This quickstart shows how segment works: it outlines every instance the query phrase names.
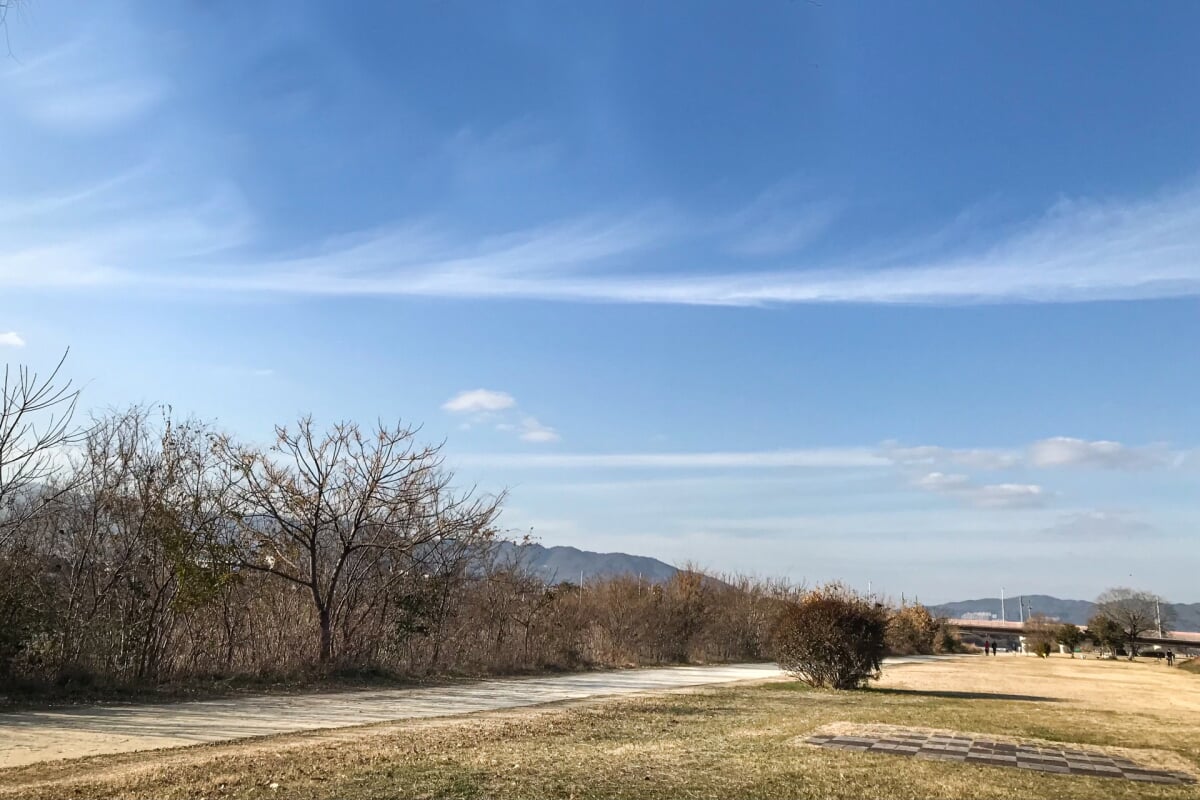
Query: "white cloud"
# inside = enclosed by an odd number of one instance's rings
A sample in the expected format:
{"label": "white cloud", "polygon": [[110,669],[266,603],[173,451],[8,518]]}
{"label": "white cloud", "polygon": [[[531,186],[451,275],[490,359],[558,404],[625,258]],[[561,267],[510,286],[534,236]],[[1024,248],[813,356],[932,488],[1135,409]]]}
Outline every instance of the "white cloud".
{"label": "white cloud", "polygon": [[971,487],[969,476],[958,474],[947,474],[939,472],[931,472],[917,479],[914,484],[920,488],[940,492],[950,492],[963,490]]}
{"label": "white cloud", "polygon": [[971,494],[976,505],[988,508],[1035,508],[1045,506],[1050,498],[1044,487],[1033,484],[1003,483],[981,486]]}
{"label": "white cloud", "polygon": [[533,443],[550,443],[559,441],[561,437],[554,428],[543,424],[534,416],[524,414],[517,418],[517,403],[514,397],[507,392],[484,389],[461,391],[443,404],[442,409],[455,414],[468,415],[469,419],[460,425],[460,429],[467,430],[475,424],[491,424],[495,430],[503,432],[516,432],[521,440]]}
{"label": "white cloud", "polygon": [[741,469],[887,467],[890,463],[867,448],[685,453],[549,454],[465,454],[452,459],[463,466],[525,469]]}
{"label": "white cloud", "polygon": [[20,348],[25,346],[26,342],[24,338],[14,331],[0,333],[0,347],[7,347]]}
{"label": "white cloud", "polygon": [[524,441],[538,443],[550,443],[559,441],[561,438],[555,429],[541,424],[536,418],[530,416],[523,419],[521,423],[521,431],[520,438]]}
{"label": "white cloud", "polygon": [[1085,467],[1111,469],[1134,469],[1165,465],[1171,461],[1171,456],[1164,448],[1155,446],[1136,448],[1128,447],[1118,442],[1105,440],[1093,441],[1061,436],[1040,440],[1029,447],[1029,463],[1036,467]]}
{"label": "white cloud", "polygon": [[1034,508],[1044,506],[1050,497],[1044,488],[1035,484],[1005,483],[981,485],[975,484],[967,475],[932,472],[914,479],[913,485],[925,490],[950,496],[980,508],[1003,509],[1026,508]]}
{"label": "white cloud", "polygon": [[470,413],[474,414],[501,411],[516,407],[516,402],[512,395],[506,392],[483,389],[461,391],[442,405],[443,409],[452,413]]}

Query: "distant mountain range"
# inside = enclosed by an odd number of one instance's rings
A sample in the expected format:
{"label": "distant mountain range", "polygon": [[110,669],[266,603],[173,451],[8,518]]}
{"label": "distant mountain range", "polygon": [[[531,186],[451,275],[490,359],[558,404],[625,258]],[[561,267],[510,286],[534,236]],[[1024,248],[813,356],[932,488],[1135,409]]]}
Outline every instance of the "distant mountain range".
{"label": "distant mountain range", "polygon": [[622,575],[640,576],[651,583],[661,583],[667,581],[678,571],[675,567],[654,558],[618,553],[599,553],[566,546],[545,547],[537,544],[522,545],[506,542],[499,545],[497,557],[502,560],[515,560],[540,575],[549,582],[569,582],[578,584],[582,575],[585,582],[589,579],[604,578]]}
{"label": "distant mountain range", "polygon": [[[623,575],[639,576],[651,583],[664,583],[678,572],[677,568],[658,559],[621,553],[601,553],[564,546],[547,547],[537,544],[519,544],[504,541],[497,550],[497,558],[503,561],[517,561],[549,582],[566,582],[578,584],[582,573],[584,581]],[[1019,601],[1036,614],[1043,614],[1051,618],[1080,625],[1085,624],[1095,611],[1095,604],[1089,601],[1066,599],[1045,595],[1026,595],[1020,598],[1010,597],[1005,600],[1005,616],[1014,622],[1020,619]],[[989,597],[929,606],[934,614],[955,618],[978,614],[992,614],[999,619],[1001,607],[1000,597]],[[1200,603],[1170,605],[1175,617],[1171,625],[1174,630],[1200,631]]]}
{"label": "distant mountain range", "polygon": [[[1044,595],[1026,595],[1022,599],[1034,614],[1042,614],[1055,619],[1080,625],[1085,624],[1095,611],[1095,604],[1088,601],[1065,599]],[[1001,609],[1000,597],[959,601],[929,607],[934,614],[957,618],[970,614],[990,613],[999,618]],[[1182,604],[1164,605],[1164,609],[1171,608],[1176,616],[1170,627],[1184,631],[1200,631],[1200,603]],[[1017,598],[1010,597],[1005,599],[1005,615],[1008,620],[1017,621],[1021,617]]]}

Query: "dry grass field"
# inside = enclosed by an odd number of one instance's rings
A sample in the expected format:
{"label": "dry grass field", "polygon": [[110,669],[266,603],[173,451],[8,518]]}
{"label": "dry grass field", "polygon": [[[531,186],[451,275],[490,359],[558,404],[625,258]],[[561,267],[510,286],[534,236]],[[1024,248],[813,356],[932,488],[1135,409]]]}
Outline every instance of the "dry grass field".
{"label": "dry grass field", "polygon": [[293,798],[359,800],[370,798],[731,798],[1033,798],[1199,798],[1198,786],[1157,786],[1112,779],[1053,775],[1013,769],[812,748],[801,741],[821,726],[883,724],[928,727],[1118,750],[1147,765],[1200,773],[1200,675],[1159,663],[979,656],[891,669],[875,690],[852,693],[811,691],[789,682],[771,682],[473,716],[290,735],[218,745],[45,764],[0,772],[0,798]]}

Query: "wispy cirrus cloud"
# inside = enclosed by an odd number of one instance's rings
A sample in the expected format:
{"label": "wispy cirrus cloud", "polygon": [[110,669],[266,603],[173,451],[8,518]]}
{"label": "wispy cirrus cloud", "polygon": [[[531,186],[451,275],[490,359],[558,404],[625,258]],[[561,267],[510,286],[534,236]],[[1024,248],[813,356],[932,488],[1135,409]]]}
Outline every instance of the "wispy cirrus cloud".
{"label": "wispy cirrus cloud", "polygon": [[1007,469],[1019,465],[1022,460],[1022,453],[1014,450],[978,448],[951,448],[933,445],[905,446],[893,441],[883,442],[880,451],[881,455],[898,464],[908,466],[924,466],[940,464],[949,464],[964,467],[989,470]]}
{"label": "wispy cirrus cloud", "polygon": [[162,77],[139,65],[124,62],[110,46],[105,46],[94,37],[86,36],[62,45],[24,63],[16,62],[2,73],[5,87],[2,94],[15,109],[36,124],[69,133],[90,133],[132,122],[144,116],[168,94],[168,84]]}
{"label": "wispy cirrus cloud", "polygon": [[731,216],[725,224],[730,239],[727,249],[734,254],[749,256],[773,256],[796,253],[821,236],[837,218],[843,204],[817,195],[810,190],[806,190],[795,181],[784,181],[767,189],[743,209]]}
{"label": "wispy cirrus cloud", "polygon": [[[907,476],[914,487],[943,492],[980,487],[968,474],[946,470],[954,466],[987,472],[1019,471],[1032,469],[1113,468],[1152,466],[1173,466],[1182,462],[1188,451],[1170,450],[1160,445],[1139,447],[1110,442],[1087,442],[1066,437],[1052,437],[1024,447],[996,448],[952,448],[934,445],[905,446],[889,440],[876,447],[842,447],[736,451],[683,452],[565,453],[550,455],[513,454],[463,455],[464,464],[538,469],[543,468],[589,469],[594,468],[635,469],[780,469],[803,467],[836,469],[849,468],[889,468]],[[989,493],[996,496],[1021,494],[1013,487],[1033,485],[995,483],[986,485],[1010,487]],[[1097,446],[1098,456],[1087,449],[1075,454],[1076,443]],[[1063,447],[1069,442],[1068,453],[1061,453],[1053,448]],[[508,430],[517,430],[517,424],[506,423]],[[470,399],[474,393],[463,393]],[[1025,492],[1033,497],[1038,492]]]}
{"label": "wispy cirrus cloud", "polygon": [[185,288],[211,259],[226,257],[251,242],[255,219],[241,194],[232,185],[207,180],[183,190],[173,186],[158,173],[162,166],[149,161],[108,178],[81,185],[52,189],[27,197],[0,194],[0,220],[8,222],[13,234],[0,243],[0,289],[90,290],[108,288]]}
{"label": "wispy cirrus cloud", "polygon": [[[745,306],[830,303],[931,304],[1057,302],[1171,297],[1200,295],[1200,189],[1195,185],[1149,198],[1120,202],[1065,202],[989,246],[938,256],[924,255],[899,264],[886,254],[874,260],[857,256],[766,271],[755,268],[753,258],[723,265],[673,248],[680,243],[703,241],[708,234],[698,222],[662,206],[615,214],[591,214],[478,235],[429,222],[400,221],[377,229],[289,247],[289,255],[275,254],[240,229],[241,238],[230,237],[228,226],[187,224],[190,219],[212,220],[211,198],[137,204],[131,201],[113,222],[123,238],[86,224],[99,213],[94,197],[74,191],[44,219],[0,246],[0,287],[58,288],[115,286],[254,294],[492,298],[530,298],[551,301]],[[164,219],[188,234],[180,238],[161,234]],[[151,236],[155,246],[148,246],[135,233]]]}
{"label": "wispy cirrus cloud", "polygon": [[740,469],[887,467],[889,462],[879,456],[870,448],[829,448],[767,451],[669,453],[477,454],[465,454],[455,458],[455,462],[468,466],[543,469]]}

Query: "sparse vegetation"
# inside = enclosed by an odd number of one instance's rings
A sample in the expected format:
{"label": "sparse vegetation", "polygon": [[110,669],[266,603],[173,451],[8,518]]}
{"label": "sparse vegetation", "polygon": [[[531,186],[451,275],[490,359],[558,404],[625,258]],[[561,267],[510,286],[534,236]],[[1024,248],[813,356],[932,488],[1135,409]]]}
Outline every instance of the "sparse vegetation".
{"label": "sparse vegetation", "polygon": [[47,377],[18,367],[8,370],[0,412],[0,699],[45,696],[78,699],[135,696],[161,686],[167,694],[192,694],[235,684],[304,684],[352,673],[385,679],[678,662],[764,659],[773,622],[797,589],[785,583],[733,577],[717,579],[686,568],[660,584],[627,577],[552,585],[520,564],[494,554],[506,535],[497,522],[503,498],[457,491],[437,446],[423,445],[414,426],[381,424],[369,430],[349,422],[322,428],[306,417],[291,427],[278,427],[271,447],[251,447],[200,421],[176,419],[167,409],[137,407],[100,414],[80,426],[73,421],[77,395],[56,368]]}

